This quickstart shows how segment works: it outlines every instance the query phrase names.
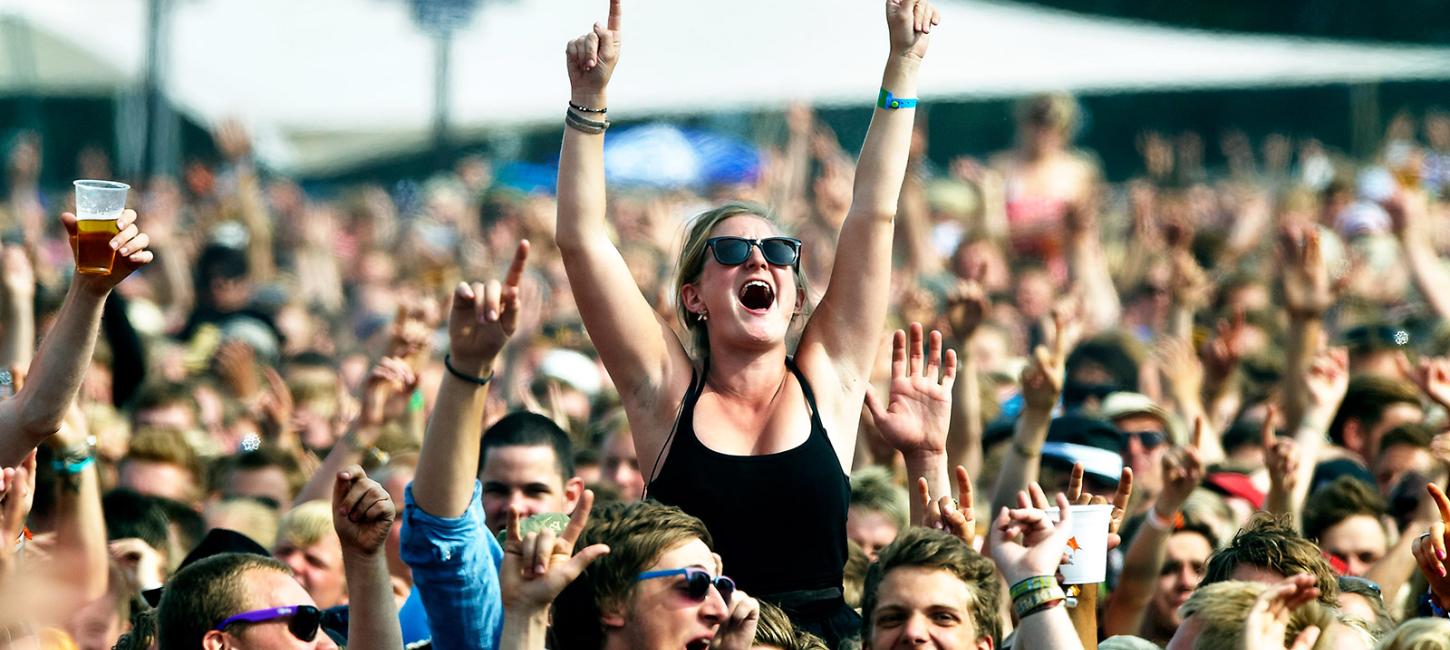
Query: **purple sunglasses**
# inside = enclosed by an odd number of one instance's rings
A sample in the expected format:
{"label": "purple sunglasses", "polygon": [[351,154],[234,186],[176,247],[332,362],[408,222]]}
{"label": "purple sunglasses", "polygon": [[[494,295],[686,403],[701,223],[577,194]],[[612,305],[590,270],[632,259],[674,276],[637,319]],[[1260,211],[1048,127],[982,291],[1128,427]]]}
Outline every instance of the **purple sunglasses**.
{"label": "purple sunglasses", "polygon": [[221,631],[231,625],[238,623],[261,623],[285,618],[289,619],[287,625],[289,632],[298,639],[304,642],[310,642],[315,638],[322,622],[322,612],[316,607],[309,605],[297,605],[244,612],[225,619],[215,626],[214,630]]}

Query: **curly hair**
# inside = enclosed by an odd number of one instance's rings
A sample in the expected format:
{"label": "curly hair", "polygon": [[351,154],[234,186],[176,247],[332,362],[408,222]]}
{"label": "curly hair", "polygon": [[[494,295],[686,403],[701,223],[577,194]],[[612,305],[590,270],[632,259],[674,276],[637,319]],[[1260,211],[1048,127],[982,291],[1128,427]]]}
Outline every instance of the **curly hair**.
{"label": "curly hair", "polygon": [[1228,545],[1218,550],[1210,557],[1200,589],[1206,585],[1232,580],[1236,569],[1241,566],[1250,566],[1269,570],[1285,577],[1303,573],[1314,574],[1319,592],[1319,602],[1332,606],[1337,605],[1338,591],[1337,577],[1317,546],[1295,532],[1288,516],[1277,516],[1260,512],[1251,517],[1247,528],[1240,530]]}
{"label": "curly hair", "polygon": [[999,647],[1001,640],[1001,623],[998,616],[1001,591],[995,564],[989,559],[979,554],[958,538],[941,531],[916,527],[902,532],[897,539],[881,551],[877,561],[868,570],[862,604],[864,623],[863,636],[869,639],[873,631],[873,613],[878,604],[878,592],[887,574],[894,569],[906,567],[919,567],[946,571],[965,583],[970,594],[969,611],[978,636],[990,636],[994,647]]}
{"label": "curly hair", "polygon": [[554,601],[554,647],[564,650],[595,650],[603,646],[604,631],[601,621],[602,613],[624,607],[636,583],[635,577],[655,563],[664,553],[681,544],[697,539],[712,547],[712,539],[702,521],[675,507],[648,501],[627,503],[611,503],[595,506],[588,525],[576,543],[577,550],[601,543],[610,546],[610,553],[590,564]]}

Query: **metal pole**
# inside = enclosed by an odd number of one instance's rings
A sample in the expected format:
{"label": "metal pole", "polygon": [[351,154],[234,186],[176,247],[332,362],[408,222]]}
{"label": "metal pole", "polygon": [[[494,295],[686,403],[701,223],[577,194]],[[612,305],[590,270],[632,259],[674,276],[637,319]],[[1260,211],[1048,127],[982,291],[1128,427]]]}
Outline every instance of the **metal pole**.
{"label": "metal pole", "polygon": [[452,42],[451,30],[444,29],[437,32],[434,37],[435,51],[434,101],[433,122],[433,147],[440,164],[446,164],[448,149],[450,82],[451,40]]}

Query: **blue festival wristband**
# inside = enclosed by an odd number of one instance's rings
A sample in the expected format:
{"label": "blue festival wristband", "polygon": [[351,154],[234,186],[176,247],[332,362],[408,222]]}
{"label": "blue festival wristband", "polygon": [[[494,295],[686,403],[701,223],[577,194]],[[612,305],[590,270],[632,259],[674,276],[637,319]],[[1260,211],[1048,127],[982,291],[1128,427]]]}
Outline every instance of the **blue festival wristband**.
{"label": "blue festival wristband", "polygon": [[95,463],[95,456],[91,455],[74,462],[68,462],[62,459],[56,459],[52,461],[52,468],[58,473],[64,475],[75,475],[80,473]]}
{"label": "blue festival wristband", "polygon": [[882,109],[891,110],[911,108],[916,107],[918,100],[915,98],[901,98],[893,96],[888,90],[883,87],[880,91],[878,98],[877,106]]}

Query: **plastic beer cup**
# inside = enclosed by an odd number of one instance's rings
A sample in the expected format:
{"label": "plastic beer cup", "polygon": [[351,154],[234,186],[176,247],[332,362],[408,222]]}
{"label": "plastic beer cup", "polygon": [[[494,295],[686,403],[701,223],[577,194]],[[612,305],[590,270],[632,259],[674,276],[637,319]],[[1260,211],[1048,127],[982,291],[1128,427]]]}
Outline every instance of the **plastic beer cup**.
{"label": "plastic beer cup", "polygon": [[[1097,584],[1106,580],[1106,561],[1108,532],[1113,506],[1108,504],[1098,505],[1070,505],[1072,516],[1072,530],[1064,552],[1068,560],[1059,566],[1063,578],[1063,584]],[[1048,517],[1055,522],[1060,519],[1059,508],[1051,507],[1044,510]]]}
{"label": "plastic beer cup", "polygon": [[77,219],[76,232],[72,242],[75,254],[78,274],[107,275],[111,273],[116,253],[110,246],[111,239],[120,232],[117,223],[124,209],[126,198],[130,186],[119,182],[100,180],[74,180]]}

